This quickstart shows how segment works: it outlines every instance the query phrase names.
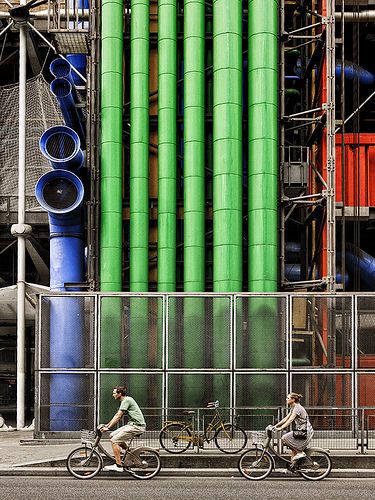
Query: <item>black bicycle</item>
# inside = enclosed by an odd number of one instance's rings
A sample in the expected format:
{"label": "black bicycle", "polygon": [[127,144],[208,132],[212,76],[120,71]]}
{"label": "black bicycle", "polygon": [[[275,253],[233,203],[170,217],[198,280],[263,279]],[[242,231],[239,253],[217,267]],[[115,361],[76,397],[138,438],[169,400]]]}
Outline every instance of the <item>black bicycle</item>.
{"label": "black bicycle", "polygon": [[253,444],[255,447],[248,450],[241,455],[239,459],[238,466],[239,471],[246,479],[253,480],[261,480],[267,478],[276,467],[274,456],[287,465],[286,466],[287,470],[297,474],[308,480],[316,481],[321,480],[328,476],[332,468],[332,462],[330,456],[326,451],[319,448],[306,448],[305,451],[306,456],[293,462],[277,453],[272,444],[272,437],[273,427],[269,425],[266,429],[266,438],[264,444],[260,442],[265,434],[253,433]]}
{"label": "black bicycle", "polygon": [[[66,466],[70,474],[79,479],[89,479],[93,478],[99,474],[104,467],[103,455],[110,459],[114,464],[115,460],[113,455],[100,444],[102,433],[99,427],[96,431],[86,430],[81,430],[81,442],[84,445],[73,450],[68,456],[66,460]],[[150,479],[154,477],[159,473],[161,466],[160,456],[157,450],[149,447],[142,446],[131,449],[131,440],[128,447],[123,452],[122,457],[122,464],[125,472],[129,473],[133,477],[139,479]]]}

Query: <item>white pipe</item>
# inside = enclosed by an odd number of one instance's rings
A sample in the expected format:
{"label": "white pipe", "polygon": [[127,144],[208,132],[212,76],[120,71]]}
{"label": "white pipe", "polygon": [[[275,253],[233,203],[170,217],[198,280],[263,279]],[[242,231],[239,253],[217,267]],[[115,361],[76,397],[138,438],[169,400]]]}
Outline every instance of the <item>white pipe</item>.
{"label": "white pipe", "polygon": [[[18,241],[17,294],[17,429],[21,429],[25,424],[25,254],[26,248],[25,235],[19,230],[17,234]],[[20,26],[19,45],[19,147],[18,206],[18,223],[20,229],[25,223],[25,172],[26,150],[26,26]],[[24,5],[27,0],[21,0],[19,4]]]}
{"label": "white pipe", "polygon": [[[53,12],[46,9],[47,10],[40,11],[30,12],[30,19],[46,20],[53,17]],[[72,18],[73,22],[76,20],[77,12],[76,10],[70,9],[69,10],[64,9],[59,13],[59,17],[61,20],[65,20],[68,18]],[[78,22],[85,20],[89,20],[90,13],[89,9],[79,9],[78,14]],[[11,17],[9,12],[4,11],[0,11],[0,19],[5,19]]]}
{"label": "white pipe", "polygon": [[[363,10],[358,13],[356,12],[345,12],[344,14],[344,18],[345,22],[374,22],[375,20],[375,10]],[[335,20],[339,22],[341,21],[342,17],[342,16],[341,12],[335,12]]]}

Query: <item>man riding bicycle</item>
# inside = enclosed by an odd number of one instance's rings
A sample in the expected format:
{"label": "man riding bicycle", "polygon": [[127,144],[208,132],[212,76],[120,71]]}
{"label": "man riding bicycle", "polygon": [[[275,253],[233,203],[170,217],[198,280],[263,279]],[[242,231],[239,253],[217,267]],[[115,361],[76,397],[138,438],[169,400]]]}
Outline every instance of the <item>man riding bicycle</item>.
{"label": "man riding bicycle", "polygon": [[110,434],[110,439],[116,463],[112,465],[104,467],[104,471],[110,471],[123,472],[123,466],[121,462],[121,448],[127,449],[127,441],[129,441],[136,436],[142,435],[146,428],[146,423],[143,414],[135,400],[131,397],[126,395],[126,388],[123,386],[116,386],[113,390],[112,395],[114,399],[120,401],[120,407],[109,423],[105,424],[101,429],[102,433],[114,427],[123,417],[127,412],[128,416],[128,420],[127,424],[117,429]]}

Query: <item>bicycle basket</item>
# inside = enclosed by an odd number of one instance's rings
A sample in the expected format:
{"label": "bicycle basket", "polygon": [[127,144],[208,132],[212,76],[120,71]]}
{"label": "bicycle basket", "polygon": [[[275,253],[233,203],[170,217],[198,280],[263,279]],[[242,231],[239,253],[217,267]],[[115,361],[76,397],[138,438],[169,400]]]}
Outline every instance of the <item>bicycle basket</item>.
{"label": "bicycle basket", "polygon": [[263,432],[256,431],[251,433],[252,440],[252,444],[256,445],[259,444],[263,445],[263,444],[266,437],[264,430]]}
{"label": "bicycle basket", "polygon": [[96,438],[96,431],[83,429],[82,431],[81,429],[81,443],[85,444],[86,443],[93,444]]}

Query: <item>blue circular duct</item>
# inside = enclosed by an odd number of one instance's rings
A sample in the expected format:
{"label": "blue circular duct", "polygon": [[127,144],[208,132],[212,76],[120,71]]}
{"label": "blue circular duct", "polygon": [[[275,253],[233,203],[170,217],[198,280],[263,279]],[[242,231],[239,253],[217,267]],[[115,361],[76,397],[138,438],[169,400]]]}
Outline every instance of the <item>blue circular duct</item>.
{"label": "blue circular duct", "polygon": [[73,83],[73,79],[71,73],[72,72],[70,63],[68,61],[61,58],[56,58],[51,62],[50,67],[50,71],[52,75],[56,78],[63,78],[67,79],[72,83]]}
{"label": "blue circular duct", "polygon": [[84,189],[83,184],[79,177],[72,172],[60,169],[48,172],[39,178],[35,190],[36,197],[39,203],[45,210],[51,214],[58,214],[62,215],[71,213],[81,206],[84,195]]}
{"label": "blue circular duct", "polygon": [[56,98],[59,104],[64,120],[66,126],[74,130],[79,136],[81,146],[84,148],[86,139],[85,132],[85,128],[83,124],[83,117],[81,109],[76,107],[76,100],[78,103],[78,99],[76,95],[75,88],[67,78],[55,78],[50,85],[50,89],[52,93]]}
{"label": "blue circular duct", "polygon": [[63,169],[73,171],[78,171],[82,166],[84,162],[84,155],[80,147],[81,143],[78,134],[72,128],[62,125],[49,128],[45,131],[41,137],[39,143],[40,150],[50,163],[53,169]]}
{"label": "blue circular duct", "polygon": [[58,98],[64,98],[70,95],[72,91],[72,85],[68,79],[63,77],[56,77],[51,83],[50,85],[50,89],[53,94]]}

